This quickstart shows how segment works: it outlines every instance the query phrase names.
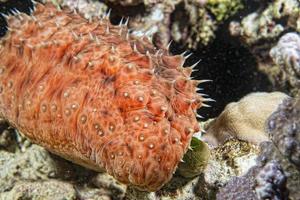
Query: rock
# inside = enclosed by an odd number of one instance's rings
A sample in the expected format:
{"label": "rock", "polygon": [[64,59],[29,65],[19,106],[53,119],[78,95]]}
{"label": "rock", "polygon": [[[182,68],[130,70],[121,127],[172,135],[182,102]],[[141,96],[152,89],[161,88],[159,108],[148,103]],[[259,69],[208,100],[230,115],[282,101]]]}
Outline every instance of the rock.
{"label": "rock", "polygon": [[[272,1],[259,1],[260,7],[245,17],[242,17],[242,19],[239,26],[240,26],[239,36],[242,42],[246,45],[250,47],[254,50],[254,46],[264,46],[264,48],[261,48],[260,51],[255,51],[257,54],[265,52],[263,49],[270,49],[265,46],[271,47],[272,43],[271,41],[278,38],[282,32],[290,28],[296,29],[298,31],[300,30],[300,26],[297,20],[300,16],[299,7],[299,1],[295,0],[276,0]],[[234,30],[231,35],[238,35]],[[237,22],[233,20],[233,22],[235,27]],[[286,20],[285,22],[282,20]]]}
{"label": "rock", "polygon": [[231,179],[225,187],[220,189],[220,191],[217,195],[217,199],[263,199],[285,199],[298,200],[300,196],[300,189],[299,150],[299,118],[300,108],[299,99],[288,98],[284,100],[282,104],[278,108],[269,118],[267,121],[268,126],[267,129],[271,137],[271,141],[260,143],[260,154],[257,159],[257,164],[249,170],[249,172],[244,176]]}
{"label": "rock", "polygon": [[254,145],[247,142],[240,141],[235,139],[231,139],[224,143],[224,145],[219,146],[211,151],[211,158],[208,163],[207,167],[205,168],[204,173],[205,182],[211,186],[218,187],[224,186],[232,177],[237,176],[241,176],[247,173],[250,168],[256,164],[255,160],[256,160],[258,152],[258,148]]}
{"label": "rock", "polygon": [[284,156],[286,156],[290,161],[292,163],[300,170],[300,99],[293,100],[291,99],[287,99],[281,104],[276,112],[272,114],[273,115],[269,118],[268,125],[268,129],[271,138],[274,144]]}
{"label": "rock", "polygon": [[111,176],[106,173],[100,173],[95,176],[92,181],[95,186],[97,186],[97,188],[102,188],[107,190],[110,191],[111,195],[112,196],[117,199],[123,199],[125,195],[127,187],[127,186],[118,182]]}
{"label": "rock", "polygon": [[177,171],[179,174],[187,178],[191,178],[196,176],[202,173],[206,166],[210,157],[210,151],[207,144],[198,139],[194,137],[193,136],[190,146],[190,148],[186,153],[183,158],[183,160],[179,165]]}
{"label": "rock", "polygon": [[279,71],[275,78],[278,80],[278,85],[282,88],[286,87],[290,90],[291,94],[296,95],[299,93],[300,83],[300,78],[299,80],[300,72],[300,37],[298,33],[287,33],[281,37],[276,46],[273,47],[270,51],[270,55],[273,61],[276,65]]}
{"label": "rock", "polygon": [[11,200],[23,198],[34,199],[80,199],[111,200],[109,199],[119,200],[124,197],[126,188],[114,180],[107,174],[99,174],[75,165],[57,156],[51,154],[41,147],[30,143],[26,148],[24,145],[29,140],[25,140],[12,129],[6,126],[0,135],[0,139],[4,133],[9,132],[10,134],[6,142],[3,138],[3,143],[11,142],[10,146],[3,146],[0,150],[0,200]]}
{"label": "rock", "polygon": [[234,177],[229,181],[225,187],[221,188],[219,192],[217,193],[216,198],[218,200],[258,200],[257,196],[253,190],[253,188],[255,184],[255,174],[258,169],[256,167],[252,168],[251,168],[247,174],[241,177]]}
{"label": "rock", "polygon": [[[286,185],[287,190],[289,191],[289,195],[288,197],[292,200],[298,200],[300,196],[300,190],[299,192],[300,184],[300,173],[296,166],[289,161],[285,156],[281,154],[277,147],[271,142],[264,142],[260,145],[261,147],[261,152],[257,160],[258,164],[256,165],[260,167],[266,166],[269,162],[273,161],[277,161],[281,168],[282,173],[286,176],[287,180]],[[283,190],[281,193],[286,194]]]}
{"label": "rock", "polygon": [[57,5],[67,6],[71,9],[76,9],[81,13],[85,16],[84,17],[88,19],[92,17],[100,17],[105,15],[108,9],[106,5],[103,3],[97,1],[75,0],[51,0],[54,1],[58,4]]}
{"label": "rock", "polygon": [[240,0],[207,0],[206,4],[207,4],[208,9],[213,13],[217,20],[218,21],[222,21],[235,14],[236,12],[244,7],[242,1]]}
{"label": "rock", "polygon": [[[155,192],[142,192],[137,190],[133,188],[129,188],[126,194],[125,200],[155,200],[159,199],[174,200],[184,200],[189,199],[198,200],[207,199],[208,197],[209,190],[202,176],[191,179],[188,179],[176,176],[168,183],[168,184],[159,191]],[[200,191],[201,188],[201,193]]]}
{"label": "rock", "polygon": [[0,193],[0,199],[3,200],[29,199],[34,200],[41,200],[39,199],[48,200],[75,200],[76,198],[76,192],[72,185],[71,184],[56,180],[50,180],[48,181],[42,181],[30,182],[26,181],[22,182],[17,182],[10,191]]}
{"label": "rock", "polygon": [[56,166],[56,162],[51,159],[48,152],[41,147],[36,145],[32,145],[28,150],[23,153],[11,153],[4,151],[0,151],[0,158],[1,156],[0,164],[0,192],[8,191],[6,190],[13,188],[14,183],[20,180],[32,180],[45,179],[50,176],[58,173]]}
{"label": "rock", "polygon": [[288,199],[288,195],[289,193],[286,187],[287,179],[286,175],[284,173],[282,168],[278,162],[276,161],[270,161],[260,170],[256,177],[256,185],[255,190],[257,195],[259,199],[267,199],[282,200],[286,200]]}
{"label": "rock", "polygon": [[273,157],[264,153],[274,151],[273,146],[271,142],[263,142],[261,146],[262,152],[257,160],[258,163],[249,170],[245,175],[238,177],[233,178],[223,187],[220,190],[217,194],[217,200],[229,200],[233,199],[242,200],[258,200],[262,199],[287,200],[289,196],[287,180],[288,180],[288,172],[283,169],[280,163]]}

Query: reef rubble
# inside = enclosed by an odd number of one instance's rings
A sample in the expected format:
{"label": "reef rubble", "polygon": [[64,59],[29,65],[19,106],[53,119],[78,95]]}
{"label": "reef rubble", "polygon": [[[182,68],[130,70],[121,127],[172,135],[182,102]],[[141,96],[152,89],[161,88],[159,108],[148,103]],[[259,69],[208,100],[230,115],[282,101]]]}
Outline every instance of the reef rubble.
{"label": "reef rubble", "polygon": [[[193,199],[197,200],[208,199],[227,200],[231,199],[252,200],[269,199],[298,200],[300,196],[300,106],[299,99],[300,19],[300,4],[298,0],[247,1],[237,0],[232,1],[222,0],[166,0],[124,0],[120,1],[110,0],[101,1],[91,0],[52,0],[59,6],[66,6],[77,9],[87,18],[105,16],[111,7],[111,22],[117,25],[124,16],[130,16],[128,23],[131,33],[137,36],[147,35],[157,47],[174,47],[187,48],[191,51],[205,50],[226,31],[231,34],[229,39],[249,50],[255,58],[255,73],[264,73],[272,85],[272,91],[282,91],[276,95],[265,92],[258,103],[249,97],[255,98],[254,94],[248,95],[248,103],[228,102],[222,113],[214,113],[218,117],[200,123],[207,130],[206,134],[222,135],[214,145],[206,144],[205,133],[198,134],[170,182],[160,190],[155,192],[143,192],[119,183],[106,173],[98,173],[72,163],[50,153],[43,148],[32,143],[16,130],[4,121],[0,119],[0,200],[31,199],[62,199],[118,200]],[[198,72],[194,72],[196,77]],[[231,94],[231,90],[226,91]],[[231,105],[235,105],[233,110]],[[262,110],[265,114],[261,115]]]}

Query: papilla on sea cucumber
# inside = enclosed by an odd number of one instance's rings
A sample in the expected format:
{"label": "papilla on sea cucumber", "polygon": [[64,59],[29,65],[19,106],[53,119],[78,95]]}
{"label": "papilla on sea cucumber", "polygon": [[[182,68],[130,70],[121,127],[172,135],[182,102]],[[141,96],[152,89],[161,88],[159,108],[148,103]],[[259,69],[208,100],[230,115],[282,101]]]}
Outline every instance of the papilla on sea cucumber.
{"label": "papilla on sea cucumber", "polygon": [[3,15],[8,25],[8,32],[0,40],[0,115],[32,141],[43,146],[50,151],[76,163],[92,169],[100,171],[104,170],[121,182],[148,191],[156,191],[169,181],[175,171],[178,164],[187,150],[193,134],[200,130],[195,111],[212,99],[206,99],[197,94],[197,85],[206,80],[192,80],[190,77],[193,67],[183,67],[185,60],[184,55],[170,55],[168,48],[158,50],[147,37],[137,37],[130,35],[125,21],[117,26],[111,24],[108,17],[86,19],[76,12],[65,7],[59,9],[51,3],[42,4],[34,1],[34,11],[29,15],[14,10],[14,15]]}

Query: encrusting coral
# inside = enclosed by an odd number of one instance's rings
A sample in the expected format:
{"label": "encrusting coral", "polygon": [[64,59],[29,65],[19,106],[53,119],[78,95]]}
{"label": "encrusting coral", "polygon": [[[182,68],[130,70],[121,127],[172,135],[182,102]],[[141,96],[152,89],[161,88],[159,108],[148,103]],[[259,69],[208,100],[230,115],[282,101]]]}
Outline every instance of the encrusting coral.
{"label": "encrusting coral", "polygon": [[[244,43],[248,46],[261,45],[269,45],[273,43],[271,41],[279,37],[281,33],[291,28],[299,31],[300,29],[299,17],[300,17],[300,5],[298,0],[275,0],[269,3],[265,3],[269,1],[263,0],[265,1],[261,1],[261,8],[245,17],[239,22],[234,21],[230,23],[232,27],[231,30],[232,35],[239,36]],[[261,41],[265,41],[270,42],[267,44]],[[263,49],[260,50],[263,52]],[[259,53],[259,51],[256,52]]]}
{"label": "encrusting coral", "polygon": [[228,183],[225,187],[220,189],[220,191],[217,195],[217,199],[239,199],[239,198],[248,200],[263,199],[289,199],[293,200],[299,199],[300,193],[299,189],[300,185],[299,148],[300,135],[298,129],[300,108],[299,99],[287,98],[280,104],[278,108],[267,120],[267,131],[270,136],[271,141],[262,142],[260,145],[260,154],[256,161],[256,165],[250,169],[246,175],[234,178],[228,182]]}
{"label": "encrusting coral", "polygon": [[298,130],[300,123],[299,119],[300,111],[300,103],[299,99],[294,101],[285,101],[281,104],[276,112],[269,118],[268,125],[268,130],[270,137],[274,144],[284,156],[286,156],[289,160],[292,163],[300,170],[300,134]]}
{"label": "encrusting coral", "polygon": [[[296,46],[295,36],[288,32],[300,32],[300,2],[297,0],[274,0],[270,1],[266,0],[252,2],[258,7],[254,10],[250,10],[251,13],[246,16],[241,16],[241,20],[231,21],[229,28],[231,35],[238,37],[243,45],[248,48],[255,57],[258,65],[258,70],[267,76],[274,90],[284,91],[286,93],[295,97],[299,89],[295,86],[297,83],[297,76],[293,76],[296,74],[290,66],[294,63],[287,63],[293,60],[296,61],[294,56],[297,55]],[[286,43],[276,44],[280,38],[285,38]],[[270,49],[274,47],[276,46],[274,50],[271,50],[271,60],[270,57]],[[276,63],[278,61],[282,62],[280,64]],[[292,57],[287,55],[291,53]],[[252,3],[249,2],[250,8]],[[275,63],[275,65],[272,61],[272,58]],[[289,61],[286,63],[282,63],[286,61]]]}
{"label": "encrusting coral", "polygon": [[[73,10],[74,9],[78,10],[85,18],[96,17],[98,17],[105,14],[107,9],[107,7],[104,3],[96,1],[77,0],[52,0],[52,1],[55,5],[59,5],[66,6]],[[48,0],[44,0],[45,2]]]}
{"label": "encrusting coral", "polygon": [[255,188],[255,176],[259,169],[256,167],[252,167],[248,172],[248,173],[243,176],[239,177],[234,177],[227,183],[225,187],[221,188],[217,194],[216,197],[217,200],[230,200],[234,199],[241,200],[258,200],[258,199],[254,190]]}
{"label": "encrusting coral", "polygon": [[14,16],[4,16],[8,23],[8,34],[0,40],[0,112],[2,117],[19,130],[32,141],[45,147],[50,151],[74,162],[96,170],[105,170],[119,181],[136,187],[142,190],[153,191],[157,190],[170,180],[178,164],[187,150],[193,133],[200,130],[195,114],[196,109],[202,106],[204,102],[211,99],[205,99],[196,93],[197,85],[203,81],[191,80],[190,76],[192,68],[183,68],[185,59],[183,55],[172,56],[168,53],[168,49],[156,49],[147,37],[138,38],[129,34],[126,26],[127,22],[121,21],[119,26],[115,26],[110,23],[107,16],[101,19],[95,18],[85,19],[74,11],[66,8],[57,9],[52,3],[45,4],[37,3],[31,16],[16,11]]}
{"label": "encrusting coral", "polygon": [[120,0],[93,1],[87,0],[51,0],[56,2],[60,5],[66,5],[72,8],[76,8],[86,17],[94,13],[98,13],[102,14],[104,9],[109,5],[112,6],[112,21],[117,21],[117,19],[128,15],[131,17],[128,25],[133,35],[140,36],[145,34],[148,36],[153,37],[153,42],[155,46],[163,48],[172,40],[194,50],[201,46],[206,46],[210,44],[215,37],[215,33],[219,25],[223,23],[227,19],[235,14],[244,7],[243,2],[240,0],[229,1],[231,0],[174,0]]}
{"label": "encrusting coral", "polygon": [[255,189],[256,193],[259,198],[257,199],[278,199],[287,200],[288,198],[288,193],[289,193],[286,187],[287,179],[286,175],[284,173],[282,168],[278,162],[276,161],[270,161],[260,170],[256,177],[256,185]]}
{"label": "encrusting coral", "polygon": [[177,10],[176,8],[172,15],[174,16],[170,24],[171,30],[171,35],[173,40],[181,44],[185,45],[189,48],[196,49],[201,46],[206,46],[210,44],[216,37],[215,33],[219,25],[223,23],[227,19],[237,13],[237,11],[243,8],[243,3],[239,0],[229,1],[231,0],[201,0],[203,1],[195,0],[186,0],[181,3],[177,5]]}
{"label": "encrusting coral", "polygon": [[286,186],[287,180],[287,176],[285,175],[281,166],[276,160],[272,160],[264,164],[260,164],[253,167],[243,176],[239,177],[235,177],[230,180],[225,187],[221,188],[216,197],[217,200],[229,200],[233,199],[254,200],[270,199],[279,200],[285,200],[289,199],[289,192]]}
{"label": "encrusting coral", "polygon": [[258,144],[263,141],[268,140],[268,135],[265,130],[265,124],[268,117],[276,110],[278,106],[284,99],[288,97],[286,94],[279,92],[265,93],[267,92],[258,92],[256,93],[252,93],[242,98],[240,101],[231,103],[226,106],[224,110],[219,117],[208,123],[206,132],[203,136],[203,139],[209,143],[215,146],[219,144],[223,144],[226,140],[232,137]]}
{"label": "encrusting coral", "polygon": [[292,94],[296,95],[299,91],[300,85],[300,78],[299,80],[300,72],[300,37],[298,33],[292,32],[293,33],[288,33],[282,36],[278,42],[276,46],[273,47],[270,51],[270,55],[273,60],[273,61],[277,66],[278,67],[280,72],[279,73],[275,78],[279,80],[279,84],[281,84],[281,87],[291,87],[290,91],[291,89]]}
{"label": "encrusting coral", "polygon": [[243,8],[243,4],[241,0],[207,0],[206,6],[214,15],[218,22],[219,21],[223,21],[227,19],[229,17],[233,15],[239,10]]}

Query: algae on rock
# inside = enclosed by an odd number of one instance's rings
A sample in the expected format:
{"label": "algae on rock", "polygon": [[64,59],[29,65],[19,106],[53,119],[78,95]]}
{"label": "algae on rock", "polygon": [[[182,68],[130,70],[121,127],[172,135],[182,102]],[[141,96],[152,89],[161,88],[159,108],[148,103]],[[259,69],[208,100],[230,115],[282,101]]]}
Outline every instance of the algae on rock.
{"label": "algae on rock", "polygon": [[208,161],[210,158],[210,151],[208,145],[200,140],[196,139],[198,138],[193,137],[190,146],[190,148],[186,153],[183,158],[183,162],[180,163],[178,167],[177,172],[181,175],[188,178],[191,178],[200,174],[201,174],[207,165]]}
{"label": "algae on rock", "polygon": [[282,32],[291,28],[300,31],[300,2],[297,0],[275,0],[274,2],[270,2],[267,7],[263,10],[259,9],[257,11],[250,14],[242,19],[240,23],[232,21],[231,25],[235,27],[239,26],[240,27],[232,30],[239,30],[239,32],[232,32],[233,35],[239,35],[241,41],[245,44],[249,46],[262,44],[263,41],[268,42],[278,38]]}
{"label": "algae on rock", "polygon": [[208,0],[207,3],[206,7],[213,13],[215,17],[218,22],[223,21],[227,19],[231,16],[237,13],[237,11],[238,11],[243,8],[243,4],[241,0]]}

